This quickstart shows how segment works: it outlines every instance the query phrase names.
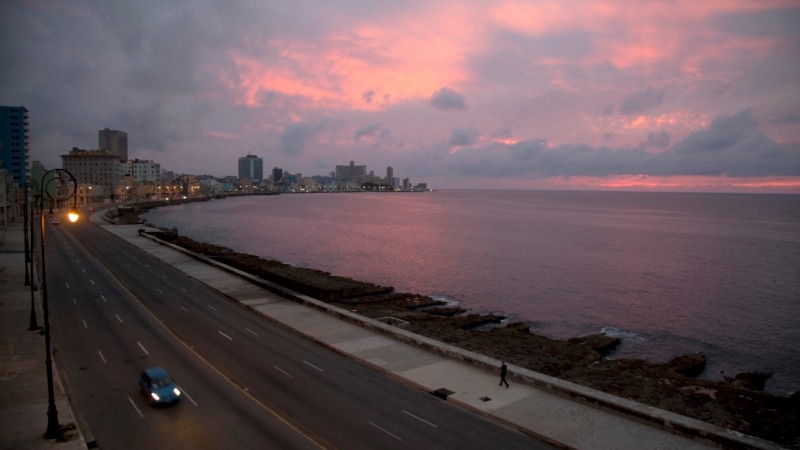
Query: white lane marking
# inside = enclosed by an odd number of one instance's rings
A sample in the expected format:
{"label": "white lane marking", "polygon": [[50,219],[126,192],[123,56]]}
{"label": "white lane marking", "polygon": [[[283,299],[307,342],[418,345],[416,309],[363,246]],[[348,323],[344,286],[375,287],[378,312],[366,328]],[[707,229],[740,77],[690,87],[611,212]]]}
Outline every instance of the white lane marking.
{"label": "white lane marking", "polygon": [[186,312],[189,312],[189,310],[185,307],[182,305],[179,306]]}
{"label": "white lane marking", "polygon": [[179,387],[180,390],[183,396],[186,396],[195,406],[199,406],[188,393],[183,387]]}
{"label": "white lane marking", "polygon": [[107,362],[104,356],[101,351],[98,350],[98,353],[101,359],[104,363],[108,363]]}
{"label": "white lane marking", "polygon": [[254,336],[258,336],[258,334],[254,331],[246,327],[245,326],[245,330],[254,335]]}
{"label": "white lane marking", "polygon": [[115,316],[120,323],[123,323],[123,321],[119,315],[115,313]]}
{"label": "white lane marking", "polygon": [[74,298],[72,298],[72,301],[74,305],[77,305],[76,299]]}
{"label": "white lane marking", "polygon": [[181,287],[181,291],[182,290],[187,293],[189,292],[188,290],[183,287]]}
{"label": "white lane marking", "polygon": [[207,305],[209,308],[215,311],[216,311],[216,308],[215,307],[211,305]]}
{"label": "white lane marking", "polygon": [[83,273],[87,273],[86,272],[85,268],[82,268]]}
{"label": "white lane marking", "polygon": [[136,405],[133,399],[129,396],[128,395],[128,399],[131,405],[142,419],[144,416],[142,412],[140,410]]}
{"label": "white lane marking", "polygon": [[437,425],[419,417],[405,410],[402,410],[402,412],[418,420],[431,426],[435,428],[439,428],[438,427]]}
{"label": "white lane marking", "polygon": [[383,428],[370,421],[368,421],[369,424],[385,433],[386,434],[394,438],[399,441],[402,441],[402,439]]}
{"label": "white lane marking", "polygon": [[317,370],[320,372],[324,372],[324,370],[307,361],[303,360],[304,363]]}
{"label": "white lane marking", "polygon": [[137,341],[138,346],[141,348],[146,355],[149,355],[149,353],[146,349],[141,342]]}
{"label": "white lane marking", "polygon": [[69,289],[69,283],[67,282],[65,282],[65,285],[66,289]]}
{"label": "white lane marking", "polygon": [[85,328],[88,329],[88,326],[86,321],[84,320],[82,320],[82,322]]}
{"label": "white lane marking", "polygon": [[95,282],[91,279],[90,278],[90,283],[94,286],[95,286]]}
{"label": "white lane marking", "polygon": [[287,372],[275,365],[273,365],[274,368],[285,375],[290,378],[293,378],[292,375],[291,375]]}
{"label": "white lane marking", "polygon": [[157,292],[159,292],[161,294],[165,293],[159,288],[157,288]]}
{"label": "white lane marking", "polygon": [[163,279],[167,279],[167,277],[166,276],[162,274],[161,276]]}
{"label": "white lane marking", "polygon": [[232,341],[233,341],[233,338],[229,336],[221,331],[218,331],[219,333],[220,334],[226,338]]}
{"label": "white lane marking", "polygon": [[101,294],[101,299],[105,302],[107,303],[109,301],[103,296],[105,295]]}

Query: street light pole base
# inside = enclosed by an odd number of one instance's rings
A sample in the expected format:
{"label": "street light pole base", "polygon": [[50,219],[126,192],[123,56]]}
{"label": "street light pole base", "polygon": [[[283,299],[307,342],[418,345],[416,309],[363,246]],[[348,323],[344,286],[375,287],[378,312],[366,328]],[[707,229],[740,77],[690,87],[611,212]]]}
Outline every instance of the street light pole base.
{"label": "street light pole base", "polygon": [[48,418],[48,422],[47,429],[44,435],[44,439],[56,439],[60,440],[63,439],[63,434],[61,430],[60,426],[58,422],[57,411],[52,404],[47,413]]}
{"label": "street light pole base", "polygon": [[29,331],[35,331],[39,329],[35,312],[32,308],[30,315],[29,324]]}

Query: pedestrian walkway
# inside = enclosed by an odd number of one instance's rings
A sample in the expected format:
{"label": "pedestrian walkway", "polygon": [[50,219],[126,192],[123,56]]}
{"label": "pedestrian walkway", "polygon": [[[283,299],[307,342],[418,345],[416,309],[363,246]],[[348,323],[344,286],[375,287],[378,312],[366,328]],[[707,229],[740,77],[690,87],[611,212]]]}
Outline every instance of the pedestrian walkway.
{"label": "pedestrian walkway", "polygon": [[[54,448],[60,450],[87,449],[87,443],[79,429],[55,363],[53,363],[53,380],[55,404],[64,439],[44,439],[48,423],[48,389],[45,363],[46,357],[44,336],[40,329],[43,323],[39,289],[33,292],[33,299],[36,315],[35,329],[31,331],[31,287],[26,285],[25,243],[23,231],[23,221],[11,222],[5,229],[0,229],[0,448],[17,450]],[[36,284],[29,267],[27,279]]]}
{"label": "pedestrian walkway", "polygon": [[[269,318],[297,330],[319,343],[363,362],[388,375],[479,413],[563,447],[582,449],[701,449],[724,446],[742,448],[778,449],[778,445],[698,421],[579,386],[508,364],[509,388],[498,385],[500,361],[441,343],[289,291],[279,295],[274,292],[281,288],[171,246],[139,233],[140,226],[106,225],[98,213],[91,218],[109,231]],[[55,395],[60,424],[67,429],[63,441],[45,440],[43,436],[47,423],[47,388],[44,361],[44,338],[36,331],[28,331],[32,293],[25,283],[25,259],[22,223],[12,223],[4,230],[0,229],[0,449],[81,449],[95,446],[88,427],[83,427],[70,406],[62,380],[54,369]],[[39,291],[33,296],[40,326],[42,321]]]}

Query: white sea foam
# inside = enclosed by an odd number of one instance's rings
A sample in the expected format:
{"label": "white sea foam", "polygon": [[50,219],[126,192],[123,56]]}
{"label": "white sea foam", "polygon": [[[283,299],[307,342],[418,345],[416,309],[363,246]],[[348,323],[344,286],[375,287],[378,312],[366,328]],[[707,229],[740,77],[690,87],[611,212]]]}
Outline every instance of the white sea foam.
{"label": "white sea foam", "polygon": [[640,341],[644,341],[645,339],[637,334],[633,332],[627,331],[614,327],[604,327],[601,329],[601,333],[607,336],[620,339],[631,339]]}
{"label": "white sea foam", "polygon": [[440,295],[432,295],[433,294],[429,295],[429,297],[434,300],[444,302],[446,305],[451,306],[458,306],[460,302],[454,298]]}

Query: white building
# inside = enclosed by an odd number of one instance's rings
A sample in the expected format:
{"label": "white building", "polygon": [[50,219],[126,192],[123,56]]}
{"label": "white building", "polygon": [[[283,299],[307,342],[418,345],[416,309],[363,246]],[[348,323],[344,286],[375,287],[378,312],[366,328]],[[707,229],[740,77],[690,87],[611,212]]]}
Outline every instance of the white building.
{"label": "white building", "polygon": [[120,163],[120,175],[124,178],[127,174],[134,183],[146,183],[161,184],[161,168],[160,164],[149,160],[140,160],[136,159],[123,162]]}

